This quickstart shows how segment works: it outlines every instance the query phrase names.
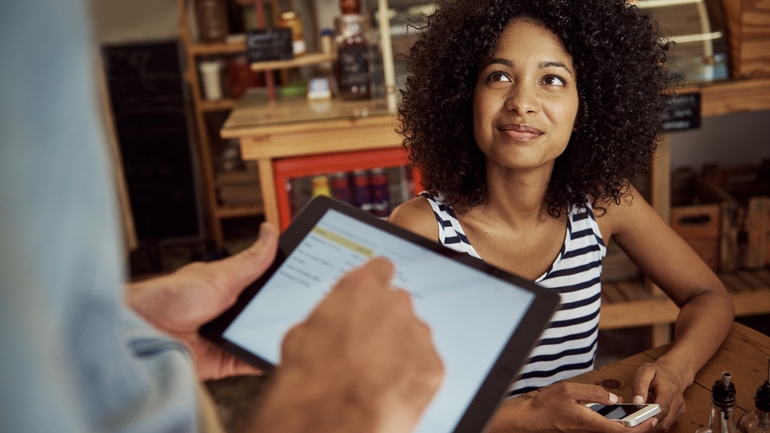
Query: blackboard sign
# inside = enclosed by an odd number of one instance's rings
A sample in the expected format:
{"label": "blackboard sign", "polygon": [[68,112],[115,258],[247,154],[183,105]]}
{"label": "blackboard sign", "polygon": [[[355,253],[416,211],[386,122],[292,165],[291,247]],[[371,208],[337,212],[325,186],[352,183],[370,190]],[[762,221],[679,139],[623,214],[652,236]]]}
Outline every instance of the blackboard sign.
{"label": "blackboard sign", "polygon": [[284,60],[289,60],[293,59],[292,31],[288,28],[275,28],[273,29],[265,29],[251,30],[247,32],[246,37],[247,52],[250,62],[254,62]]}
{"label": "blackboard sign", "polygon": [[163,239],[200,237],[202,232],[199,222],[198,198],[192,157],[193,141],[189,132],[193,129],[187,114],[180,49],[176,40],[165,40],[156,42],[103,45],[102,54],[117,138],[122,158],[128,191],[138,238],[144,241],[158,241]]}
{"label": "blackboard sign", "polygon": [[666,132],[681,131],[700,128],[701,122],[701,93],[693,93],[675,96],[671,101],[669,109],[664,114],[663,128]]}

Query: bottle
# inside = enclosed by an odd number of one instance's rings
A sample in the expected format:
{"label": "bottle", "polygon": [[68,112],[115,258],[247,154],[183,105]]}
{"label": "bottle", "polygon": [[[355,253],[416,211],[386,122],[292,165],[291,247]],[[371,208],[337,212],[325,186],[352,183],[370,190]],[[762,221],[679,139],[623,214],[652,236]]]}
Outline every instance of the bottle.
{"label": "bottle", "polygon": [[332,194],[334,198],[348,203],[352,203],[352,197],[349,179],[348,178],[348,173],[343,171],[333,173],[330,177],[330,182]]}
{"label": "bottle", "polygon": [[369,213],[372,209],[372,205],[369,172],[366,170],[354,170],[352,173],[352,196],[353,204],[365,211]]}
{"label": "bottle", "polygon": [[371,213],[380,218],[385,218],[389,215],[390,211],[389,182],[387,174],[384,168],[375,168],[369,171],[369,180],[371,191]]}
{"label": "bottle", "polygon": [[337,90],[340,97],[347,100],[368,99],[370,95],[369,50],[365,34],[366,26],[366,17],[360,14],[354,13],[352,14],[343,14],[335,18],[337,59],[335,63]]}
{"label": "bottle", "polygon": [[321,175],[313,177],[312,182],[312,195],[313,197],[321,195],[332,197],[332,193],[330,188],[329,181],[328,177],[324,175]]}
{"label": "bottle", "polygon": [[716,381],[712,387],[711,408],[710,416],[708,426],[697,429],[696,433],[736,433],[734,416],[735,398],[735,387],[731,380],[732,378],[730,373],[725,370],[722,374],[721,379]]}
{"label": "bottle", "polygon": [[328,56],[332,56],[334,51],[333,42],[333,36],[332,38],[333,33],[332,29],[328,28],[323,28],[320,33],[320,40],[321,52]]}
{"label": "bottle", "polygon": [[758,387],[754,397],[755,404],[755,408],[752,412],[748,412],[739,419],[737,426],[739,432],[746,433],[770,433],[770,360],[768,360],[768,376],[766,381]]}
{"label": "bottle", "polygon": [[302,23],[299,14],[294,11],[281,12],[277,27],[288,28],[292,30],[292,40],[293,54],[296,56],[302,56],[306,51],[306,45],[303,32]]}

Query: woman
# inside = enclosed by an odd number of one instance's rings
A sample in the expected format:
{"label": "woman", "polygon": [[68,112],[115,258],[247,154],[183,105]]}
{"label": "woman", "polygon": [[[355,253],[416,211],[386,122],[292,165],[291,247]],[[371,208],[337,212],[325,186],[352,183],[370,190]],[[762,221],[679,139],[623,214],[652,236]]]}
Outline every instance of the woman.
{"label": "woman", "polygon": [[[647,170],[674,80],[665,67],[667,43],[659,39],[656,24],[644,12],[622,0],[567,1],[563,0],[463,0],[440,2],[421,32],[406,61],[410,73],[399,109],[404,145],[421,171],[426,193],[399,206],[389,218],[392,222],[562,293],[562,304],[511,391],[514,396],[593,369],[598,331],[601,263],[611,238],[680,308],[672,350],[655,362],[639,366],[634,385],[634,402],[654,401],[663,407],[657,428],[666,431],[684,410],[683,392],[727,335],[733,318],[732,301],[721,282],[696,253],[662,220],[628,181]],[[600,417],[583,406],[586,401],[610,402],[618,398],[595,386],[561,385],[547,388],[522,404],[504,405],[493,422],[492,431],[621,431],[623,427]],[[637,427],[637,431],[654,428],[657,419]]]}

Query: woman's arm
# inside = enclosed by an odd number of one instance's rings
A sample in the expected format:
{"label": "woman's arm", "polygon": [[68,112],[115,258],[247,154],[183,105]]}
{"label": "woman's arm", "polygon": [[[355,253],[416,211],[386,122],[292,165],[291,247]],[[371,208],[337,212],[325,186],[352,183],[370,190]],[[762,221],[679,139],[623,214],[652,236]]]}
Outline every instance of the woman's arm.
{"label": "woman's arm", "polygon": [[696,374],[713,355],[729,332],[734,316],[732,299],[721,281],[690,246],[672,229],[642,197],[640,193],[632,188],[630,198],[617,206],[609,206],[606,215],[599,218],[603,233],[611,232],[612,237],[644,274],[663,290],[681,310],[677,318],[675,337],[671,349],[654,363],[645,364],[638,370],[634,385],[635,401],[647,401],[650,391],[654,396],[654,401],[662,406],[664,417],[659,427],[665,432],[684,410],[683,392],[693,381]]}

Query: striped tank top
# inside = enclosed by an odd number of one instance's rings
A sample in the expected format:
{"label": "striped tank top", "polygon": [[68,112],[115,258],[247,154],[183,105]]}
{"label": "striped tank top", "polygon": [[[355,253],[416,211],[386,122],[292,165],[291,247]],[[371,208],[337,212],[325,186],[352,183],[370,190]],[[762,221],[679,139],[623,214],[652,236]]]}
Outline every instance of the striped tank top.
{"label": "striped tank top", "polygon": [[[534,281],[540,285],[554,290],[561,294],[561,303],[552,320],[533,349],[520,374],[509,390],[508,396],[519,395],[583,373],[593,369],[597,345],[600,302],[602,261],[606,254],[606,249],[589,201],[585,207],[575,207],[569,212],[566,235],[560,252],[551,266],[542,276]],[[438,223],[440,243],[454,250],[481,259],[467,238],[452,209],[426,193],[421,193],[430,203]]]}

